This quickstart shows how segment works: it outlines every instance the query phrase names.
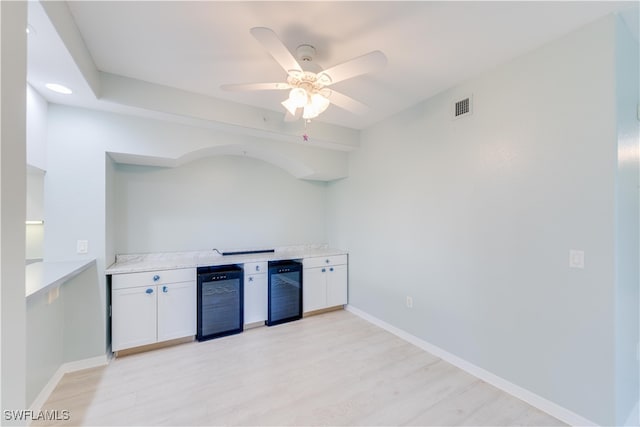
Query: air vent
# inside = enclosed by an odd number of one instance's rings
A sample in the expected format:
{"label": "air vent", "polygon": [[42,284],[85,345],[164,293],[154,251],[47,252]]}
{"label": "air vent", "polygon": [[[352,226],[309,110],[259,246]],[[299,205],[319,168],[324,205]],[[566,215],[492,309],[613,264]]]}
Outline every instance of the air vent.
{"label": "air vent", "polygon": [[468,115],[472,113],[472,96],[469,96],[455,102],[454,103],[454,119],[462,117]]}

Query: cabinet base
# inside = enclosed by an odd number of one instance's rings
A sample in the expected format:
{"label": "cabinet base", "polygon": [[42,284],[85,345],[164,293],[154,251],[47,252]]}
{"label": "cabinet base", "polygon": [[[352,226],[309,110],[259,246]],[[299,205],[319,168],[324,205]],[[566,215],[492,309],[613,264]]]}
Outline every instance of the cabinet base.
{"label": "cabinet base", "polygon": [[303,317],[307,317],[325,313],[344,309],[344,305],[337,305],[339,306],[330,307],[316,310],[303,313]]}
{"label": "cabinet base", "polygon": [[150,351],[166,347],[172,346],[189,342],[193,342],[195,338],[194,336],[189,336],[187,337],[179,338],[171,340],[155,343],[113,352],[114,358]]}
{"label": "cabinet base", "polygon": [[256,328],[265,326],[265,321],[257,321],[259,322],[245,323],[244,326],[244,330]]}

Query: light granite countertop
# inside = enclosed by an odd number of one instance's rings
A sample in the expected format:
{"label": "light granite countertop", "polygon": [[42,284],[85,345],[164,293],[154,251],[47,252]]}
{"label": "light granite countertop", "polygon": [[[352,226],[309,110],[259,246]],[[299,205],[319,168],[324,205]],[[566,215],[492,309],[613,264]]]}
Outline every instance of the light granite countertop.
{"label": "light granite countertop", "polygon": [[[347,254],[346,251],[318,245],[309,245],[305,246],[294,246],[275,248],[275,252],[240,255],[231,255],[223,256],[213,251],[170,252],[164,253],[130,254],[116,255],[116,262],[105,270],[105,274],[110,275],[117,274],[188,268],[257,262],[307,258],[308,257],[340,255]],[[247,249],[251,250],[261,250],[259,249]]]}

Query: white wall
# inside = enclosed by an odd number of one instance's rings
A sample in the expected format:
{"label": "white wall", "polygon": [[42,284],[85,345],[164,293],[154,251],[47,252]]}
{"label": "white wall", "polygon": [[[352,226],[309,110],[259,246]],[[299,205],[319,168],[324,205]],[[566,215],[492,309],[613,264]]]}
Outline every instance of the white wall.
{"label": "white wall", "polygon": [[44,172],[35,168],[28,167],[26,178],[26,220],[43,220],[44,216]]}
{"label": "white wall", "polygon": [[311,243],[323,243],[325,239],[325,207],[326,184],[296,179],[281,169],[260,160],[238,156],[215,156],[192,162],[177,168],[164,168],[133,166],[117,166],[116,197],[116,253],[158,252],[280,246]]}
{"label": "white wall", "polygon": [[43,247],[44,241],[44,225],[40,224],[33,224],[29,225],[26,225],[26,238],[25,245],[26,243],[25,257],[28,263],[42,260],[44,257]]}
{"label": "white wall", "polygon": [[[350,250],[350,304],[582,416],[605,425],[619,422],[615,412],[615,347],[615,185],[617,150],[615,72],[615,18],[608,17],[432,98],[363,132],[360,149],[349,156],[349,178],[329,184],[329,244]],[[473,93],[474,111],[470,117],[452,120],[452,102]],[[585,250],[585,269],[569,269],[569,249]],[[413,296],[413,310],[405,307],[405,296]]]}
{"label": "white wall", "polygon": [[[48,102],[27,83],[26,88],[26,151],[27,173],[26,194],[27,198],[26,215],[26,220],[44,220],[44,174],[46,170],[46,154],[47,120]],[[44,225],[40,224],[34,225],[26,225],[26,260],[33,260],[42,259],[44,255]]]}
{"label": "white wall", "polygon": [[[46,231],[44,243],[44,257],[46,261],[54,261],[95,258],[98,272],[93,282],[88,282],[84,285],[91,288],[86,291],[99,298],[89,298],[82,309],[91,311],[99,316],[84,319],[84,326],[93,332],[92,339],[96,337],[101,344],[101,348],[95,349],[91,340],[82,334],[70,335],[68,345],[77,349],[86,344],[85,350],[76,350],[88,357],[98,356],[106,352],[106,306],[107,301],[104,272],[106,256],[105,231],[106,202],[105,198],[106,180],[104,143],[101,139],[102,133],[100,129],[94,129],[79,117],[55,114],[61,110],[67,111],[66,107],[50,104],[48,118],[47,161],[47,172],[45,182],[45,217]],[[77,240],[88,240],[88,254],[76,254]]]}
{"label": "white wall", "polygon": [[49,293],[32,295],[27,299],[26,370],[26,403],[30,407],[43,388],[64,363],[88,359],[105,354],[102,334],[97,334],[95,325],[101,322],[101,312],[95,309],[100,298],[98,291],[98,272],[94,265],[62,284],[59,289],[59,297],[49,302]]}
{"label": "white wall", "polygon": [[[616,200],[616,272],[615,276],[616,336],[616,408],[616,419],[618,423],[625,421],[632,407],[638,402],[638,388],[639,362],[636,358],[636,346],[640,344],[638,323],[639,315],[639,286],[640,278],[638,261],[640,254],[638,218],[640,217],[638,190],[640,151],[640,139],[638,111],[640,86],[639,54],[640,45],[620,18],[616,30],[616,104],[618,145],[617,149]],[[640,425],[640,420],[636,419],[635,423]]]}
{"label": "white wall", "polygon": [[[26,219],[33,221],[42,221],[44,218],[44,172],[34,167],[28,166],[26,178]],[[44,232],[44,224],[30,224],[26,226],[26,260],[43,259]]]}
{"label": "white wall", "polygon": [[319,180],[328,179],[335,179],[346,176],[347,152],[317,148],[311,143],[303,143],[301,137],[294,142],[279,142],[248,135],[226,133],[215,129],[151,119],[58,106],[55,107],[56,112],[50,116],[74,121],[75,126],[68,131],[70,135],[87,135],[96,139],[92,146],[96,151],[101,149],[112,154],[113,159],[120,163],[129,163],[133,158],[133,164],[139,164],[161,166],[175,166],[210,155],[239,154],[264,160],[281,167],[298,178]]}
{"label": "white wall", "polygon": [[26,134],[27,142],[27,164],[35,167],[41,170],[46,170],[46,145],[47,117],[48,103],[42,96],[29,85],[27,85],[27,114],[26,118],[27,122],[27,130]]}
{"label": "white wall", "polygon": [[49,303],[48,298],[48,293],[44,293],[30,297],[27,301],[27,342],[26,363],[27,367],[26,374],[26,398],[27,408],[31,405],[42,389],[48,382],[64,361],[64,289],[60,289],[60,297]]}
{"label": "white wall", "polygon": [[[26,354],[25,333],[26,328],[25,277],[25,262],[26,170],[26,42],[27,4],[23,2],[0,2],[0,91],[2,95],[0,102],[0,229],[0,348],[0,401],[3,410],[16,410],[25,409],[25,358]],[[16,424],[5,419],[3,414],[3,425]]]}
{"label": "white wall", "polygon": [[[51,105],[49,109],[49,131],[47,145],[47,158],[48,168],[45,183],[45,222],[47,229],[44,250],[46,260],[51,261],[91,258],[104,259],[105,189],[105,155],[100,138],[100,129],[94,130],[84,125],[80,119],[74,125],[72,117],[66,117],[72,121],[66,122],[58,118],[57,111],[66,107]],[[76,254],[76,240],[89,240],[88,255]]]}
{"label": "white wall", "polygon": [[319,149],[301,144],[278,143],[245,136],[226,134],[214,130],[136,117],[131,117],[51,104],[48,110],[47,177],[45,184],[45,221],[47,229],[44,253],[47,260],[73,259],[79,257],[76,253],[76,240],[89,240],[89,252],[86,256],[99,258],[99,268],[112,258],[112,253],[105,255],[105,248],[109,253],[114,246],[107,248],[106,228],[113,231],[114,227],[107,227],[106,209],[106,198],[113,198],[106,192],[108,168],[105,164],[105,153],[124,153],[133,157],[178,159],[183,158],[193,159],[194,153],[206,156],[215,153],[228,153],[225,147],[246,148],[248,158],[255,152],[260,156],[273,148],[273,163],[301,164],[303,169],[308,168],[310,173],[327,171],[330,175],[346,169],[346,153]]}

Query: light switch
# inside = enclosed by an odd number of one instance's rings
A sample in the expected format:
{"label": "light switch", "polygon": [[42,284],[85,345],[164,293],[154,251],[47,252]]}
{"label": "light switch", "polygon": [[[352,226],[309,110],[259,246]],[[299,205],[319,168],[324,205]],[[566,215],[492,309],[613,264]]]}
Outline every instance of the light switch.
{"label": "light switch", "polygon": [[411,296],[407,296],[406,299],[406,304],[407,308],[413,308],[413,298]]}
{"label": "light switch", "polygon": [[77,253],[80,254],[84,254],[88,253],[88,241],[86,240],[78,240],[77,243]]}
{"label": "light switch", "polygon": [[575,250],[571,249],[569,255],[569,266],[570,268],[574,268],[583,269],[584,267],[584,251],[580,250]]}

